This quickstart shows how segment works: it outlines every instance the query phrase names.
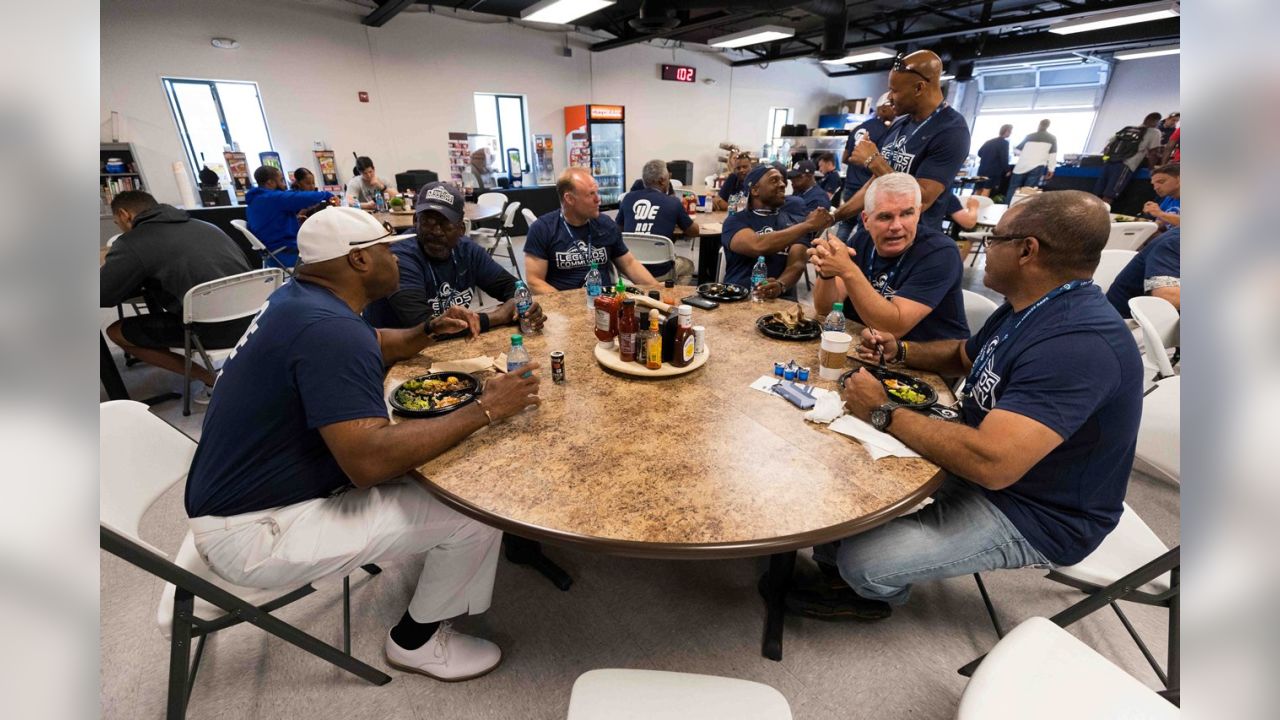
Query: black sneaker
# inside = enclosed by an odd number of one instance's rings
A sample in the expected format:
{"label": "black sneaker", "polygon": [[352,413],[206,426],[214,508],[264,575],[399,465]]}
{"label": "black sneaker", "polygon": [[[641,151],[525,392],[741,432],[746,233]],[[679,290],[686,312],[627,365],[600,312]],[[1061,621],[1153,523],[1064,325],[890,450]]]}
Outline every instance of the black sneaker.
{"label": "black sneaker", "polygon": [[832,589],[821,584],[793,588],[786,595],[785,604],[788,611],[801,616],[822,620],[837,621],[847,620],[866,621],[876,621],[888,618],[892,612],[891,607],[883,601],[862,598],[846,586],[840,589]]}
{"label": "black sneaker", "polygon": [[847,590],[849,586],[840,575],[838,568],[836,566],[821,562],[815,562],[820,571],[822,579],[827,588],[834,591]]}

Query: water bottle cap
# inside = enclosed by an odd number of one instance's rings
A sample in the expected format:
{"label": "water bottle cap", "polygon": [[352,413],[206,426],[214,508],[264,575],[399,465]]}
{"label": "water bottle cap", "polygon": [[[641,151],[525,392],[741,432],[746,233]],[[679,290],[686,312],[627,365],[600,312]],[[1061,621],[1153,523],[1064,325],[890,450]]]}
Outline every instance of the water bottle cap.
{"label": "water bottle cap", "polygon": [[593,261],[590,265],[591,269],[598,269],[598,263]]}
{"label": "water bottle cap", "polygon": [[511,337],[511,343],[513,346],[522,345],[523,339],[522,334],[513,334]]}
{"label": "water bottle cap", "polygon": [[833,305],[833,311],[843,311],[843,302],[834,302]]}
{"label": "water bottle cap", "polygon": [[764,256],[758,256],[757,261],[758,262],[762,262],[765,260]]}

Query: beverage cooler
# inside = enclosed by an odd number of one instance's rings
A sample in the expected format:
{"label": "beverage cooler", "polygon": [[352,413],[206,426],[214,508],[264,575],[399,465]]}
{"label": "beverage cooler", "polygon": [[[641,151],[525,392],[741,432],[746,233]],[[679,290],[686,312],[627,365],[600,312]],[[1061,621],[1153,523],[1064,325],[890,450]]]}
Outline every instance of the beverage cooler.
{"label": "beverage cooler", "polygon": [[625,171],[624,107],[616,105],[580,105],[565,107],[566,142],[568,165],[588,168],[598,183],[602,206],[607,209],[616,208],[622,196],[627,190]]}

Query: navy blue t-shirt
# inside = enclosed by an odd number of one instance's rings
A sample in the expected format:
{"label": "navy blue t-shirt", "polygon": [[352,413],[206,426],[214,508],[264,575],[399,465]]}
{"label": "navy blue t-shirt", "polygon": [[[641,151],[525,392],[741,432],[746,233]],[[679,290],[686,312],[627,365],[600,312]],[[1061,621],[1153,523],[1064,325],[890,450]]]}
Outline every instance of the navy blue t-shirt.
{"label": "navy blue t-shirt", "polygon": [[[856,252],[855,261],[876,290],[885,298],[901,297],[929,306],[932,310],[901,338],[912,342],[945,339],[967,339],[970,333],[965,316],[961,286],[963,264],[953,240],[943,233],[918,227],[914,242],[904,253],[892,258],[880,256],[868,231],[860,227],[847,242]],[[864,325],[852,301],[847,296],[842,304],[847,318]]]}
{"label": "navy blue t-shirt", "polygon": [[986,141],[980,148],[977,154],[980,160],[977,174],[992,179],[1001,178],[1009,169],[1009,141],[1004,138],[998,137]]}
{"label": "navy blue t-shirt", "polygon": [[793,214],[800,215],[801,219],[814,210],[821,208],[830,208],[831,204],[830,199],[825,190],[816,184],[802,193],[797,193],[787,197],[789,198],[797,198],[803,205],[803,212],[793,212]]}
{"label": "navy blue t-shirt", "polygon": [[[964,117],[950,106],[943,105],[922,122],[916,123],[909,114],[897,118],[885,134],[880,145],[880,151],[894,171],[907,172],[919,180],[932,180],[942,185],[943,192],[947,192],[954,182],[957,172],[966,160],[970,145],[970,133]],[[944,204],[935,201],[921,216],[920,226],[940,229],[944,215]]]}
{"label": "navy blue t-shirt", "polygon": [[1031,544],[1057,566],[1076,564],[1093,551],[1118,522],[1133,461],[1142,406],[1143,366],[1134,338],[1096,285],[1089,284],[1061,295],[1040,306],[1005,342],[1001,339],[1028,310],[1015,314],[1006,302],[964,347],[969,358],[978,361],[981,349],[995,343],[994,360],[983,369],[976,365],[966,384],[970,395],[963,403],[963,421],[976,428],[992,408],[1012,412],[1035,420],[1066,439],[1011,486],[999,491],[982,490],[985,496],[1005,514]]}
{"label": "navy blue t-shirt", "polygon": [[677,225],[683,231],[694,222],[684,208],[684,204],[677,198],[652,188],[645,187],[639,190],[634,190],[623,197],[619,205],[618,220],[623,232],[632,232],[652,234],[672,238]]}
{"label": "navy blue t-shirt", "polygon": [[1173,227],[1148,244],[1125,266],[1112,282],[1105,297],[1123,318],[1131,317],[1128,300],[1148,293],[1151,288],[1147,282],[1154,282],[1153,286],[1173,286],[1175,280],[1180,280],[1180,228]]}
{"label": "navy blue t-shirt", "polygon": [[429,260],[415,236],[389,245],[399,263],[399,288],[392,296],[370,303],[363,315],[375,328],[405,328],[418,326],[442,314],[451,306],[468,307],[473,299],[473,288],[477,287],[487,295],[504,302],[514,296],[516,278],[499,266],[485,250],[467,238],[462,238],[448,260]]}
{"label": "navy blue t-shirt", "polygon": [[[877,147],[883,147],[882,140],[889,129],[883,121],[874,116],[855,128],[847,140],[841,160],[848,163],[848,157],[860,140],[868,139],[876,143]],[[847,200],[859,191],[862,186],[871,180],[874,176],[872,172],[864,166],[850,163],[846,168],[843,199]]]}
{"label": "navy blue t-shirt", "polygon": [[818,181],[818,186],[832,198],[834,198],[836,193],[840,191],[844,184],[844,180],[837,171],[834,170],[820,177]]}
{"label": "navy blue t-shirt", "polygon": [[732,194],[742,192],[742,179],[735,173],[731,173],[722,184],[718,194],[721,199],[727,202]]}
{"label": "navy blue t-shirt", "polygon": [[570,226],[557,209],[540,217],[529,228],[524,253],[548,261],[546,282],[559,290],[570,290],[583,287],[592,261],[598,263],[604,286],[613,283],[612,262],[629,253],[617,224],[606,215],[601,215],[580,227]]}
{"label": "navy blue t-shirt", "polygon": [[235,515],[279,507],[326,496],[350,483],[320,435],[319,428],[352,419],[388,417],[383,394],[383,360],[375,330],[330,290],[301,280],[291,280],[273,293],[225,363],[203,423],[202,436],[190,468],[184,502],[189,517]]}
{"label": "navy blue t-shirt", "polygon": [[[752,270],[758,257],[739,254],[731,249],[731,243],[733,236],[742,230],[748,228],[758,233],[769,233],[787,228],[804,218],[798,218],[784,210],[773,211],[757,209],[751,209],[729,214],[722,225],[721,242],[725,252],[726,269],[724,275],[724,282],[750,288]],[[770,255],[765,255],[768,277],[778,278],[787,267],[790,245]],[[797,241],[791,244],[808,244],[803,241]],[[793,288],[788,291],[787,296],[794,292]]]}

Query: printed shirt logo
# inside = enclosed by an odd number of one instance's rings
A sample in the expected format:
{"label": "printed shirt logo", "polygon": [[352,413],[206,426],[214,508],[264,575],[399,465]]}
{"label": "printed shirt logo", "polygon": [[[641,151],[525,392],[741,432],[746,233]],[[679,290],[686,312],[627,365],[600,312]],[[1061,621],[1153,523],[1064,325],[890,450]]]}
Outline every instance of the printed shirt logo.
{"label": "printed shirt logo", "polygon": [[873,288],[880,294],[887,299],[891,299],[897,294],[894,288],[887,286],[889,278],[889,272],[885,271],[878,274],[871,281]]}
{"label": "printed shirt logo", "polygon": [[218,369],[217,374],[219,378],[224,370],[234,359],[241,348],[246,344],[249,339],[259,328],[259,322],[269,306],[269,300],[264,302],[257,314],[249,326],[233,348],[227,358],[224,362],[222,367]]}
{"label": "printed shirt logo", "polygon": [[908,138],[900,133],[896,138],[882,149],[881,153],[896,172],[909,172],[916,157],[915,153],[908,153],[905,148]]}
{"label": "printed shirt logo", "polygon": [[853,139],[853,143],[855,146],[864,139],[868,139],[869,135],[868,131],[864,129],[860,129],[855,132]]}
{"label": "printed shirt logo", "polygon": [[457,306],[466,307],[471,304],[473,297],[472,289],[468,288],[460,292],[456,291],[448,282],[442,283],[437,291],[436,296],[428,301],[431,308],[431,313],[433,317],[439,316],[450,307]]}
{"label": "printed shirt logo", "polygon": [[[993,410],[997,399],[995,391],[1002,379],[994,370],[994,362],[987,362],[982,372],[967,389],[968,396],[982,409],[988,412]],[[997,336],[991,339],[978,355],[979,360],[992,357],[1001,339]]]}
{"label": "printed shirt logo", "polygon": [[632,206],[632,211],[636,221],[635,232],[642,233],[651,233],[660,209],[660,208],[647,199],[641,199]]}
{"label": "printed shirt logo", "polygon": [[555,252],[556,268],[564,270],[586,267],[593,261],[602,266],[608,262],[607,248],[591,246],[579,239],[574,247],[566,251],[559,251]]}
{"label": "printed shirt logo", "polygon": [[436,186],[426,192],[427,199],[432,200],[451,207],[453,206],[455,198],[449,191],[442,187]]}

